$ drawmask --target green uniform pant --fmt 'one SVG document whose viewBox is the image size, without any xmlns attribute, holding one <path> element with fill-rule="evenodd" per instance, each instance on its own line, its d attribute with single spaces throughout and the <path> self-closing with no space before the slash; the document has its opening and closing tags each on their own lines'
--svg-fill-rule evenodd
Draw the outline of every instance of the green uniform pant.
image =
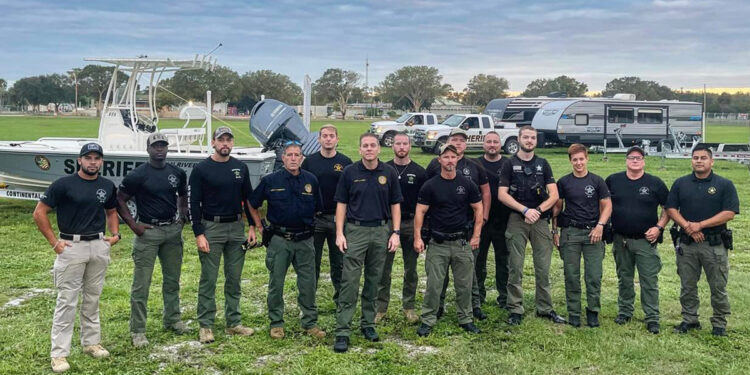
<svg viewBox="0 0 750 375">
<path fill-rule="evenodd" d="M 277 236 L 273 236 L 266 251 L 266 266 L 269 271 L 269 279 L 267 303 L 271 328 L 284 326 L 284 303 L 283 294 L 286 274 L 290 264 L 294 267 L 297 277 L 298 296 L 297 301 L 302 314 L 301 324 L 304 329 L 308 329 L 317 326 L 317 307 L 315 301 L 315 257 L 312 238 L 295 242 Z"/>
<path fill-rule="evenodd" d="M 134 333 L 144 333 L 146 329 L 147 309 L 147 304 L 154 266 L 157 256 L 160 261 L 163 278 L 162 288 L 163 306 L 163 324 L 166 329 L 181 319 L 179 297 L 181 268 L 183 255 L 182 224 L 175 224 L 163 226 L 155 226 L 134 239 L 132 255 L 134 263 L 133 279 L 130 302 L 131 306 L 130 331 Z"/>
<path fill-rule="evenodd" d="M 200 327 L 205 328 L 212 328 L 214 323 L 216 311 L 215 295 L 217 278 L 222 255 L 224 259 L 224 272 L 225 282 L 224 286 L 226 327 L 232 327 L 241 324 L 240 302 L 241 290 L 240 280 L 244 264 L 245 253 L 240 246 L 247 240 L 243 222 L 239 220 L 231 223 L 218 223 L 204 219 L 205 233 L 210 249 L 209 253 L 198 252 L 201 265 L 201 273 L 199 287 L 197 314 Z"/>
<path fill-rule="evenodd" d="M 459 325 L 473 322 L 472 316 L 471 295 L 474 268 L 472 250 L 464 240 L 446 241 L 438 244 L 434 239 L 430 241 L 426 257 L 425 267 L 427 275 L 427 287 L 424 298 L 421 319 L 423 324 L 433 326 L 437 321 L 437 312 L 439 307 L 441 290 L 449 268 L 453 270 L 454 285 L 456 296 L 457 313 Z"/>
<path fill-rule="evenodd" d="M 330 267 L 330 276 L 334 289 L 334 294 L 333 299 L 337 305 L 341 286 L 341 276 L 343 268 L 343 253 L 341 253 L 336 245 L 336 232 L 334 219 L 335 215 L 320 215 L 316 217 L 314 234 L 313 239 L 315 252 L 316 282 L 317 289 L 319 279 L 323 252 L 323 247 L 326 242 L 328 250 Z"/>
<path fill-rule="evenodd" d="M 728 250 L 722 245 L 711 246 L 705 241 L 701 243 L 695 243 L 689 244 L 681 243 L 682 255 L 677 254 L 677 271 L 681 281 L 681 287 L 680 298 L 683 320 L 688 323 L 699 323 L 699 300 L 697 284 L 703 269 L 706 274 L 706 278 L 710 289 L 711 303 L 713 310 L 713 315 L 710 320 L 714 327 L 726 328 L 726 316 L 730 315 L 730 306 L 726 288 L 729 273 Z"/>
<path fill-rule="evenodd" d="M 570 227 L 562 228 L 560 236 L 560 253 L 563 261 L 565 282 L 567 309 L 570 316 L 581 316 L 581 259 L 583 255 L 584 269 L 584 280 L 586 287 L 586 299 L 588 311 L 600 312 L 600 296 L 602 273 L 602 266 L 605 249 L 605 243 L 600 241 L 592 245 L 588 236 L 591 230 Z"/>
<path fill-rule="evenodd" d="M 659 322 L 659 298 L 658 275 L 662 267 L 657 245 L 649 243 L 645 238 L 638 239 L 628 238 L 619 234 L 614 234 L 613 252 L 618 278 L 618 315 L 633 317 L 635 293 L 634 286 L 634 274 L 637 267 L 641 294 L 641 303 L 645 317 L 645 322 Z"/>
<path fill-rule="evenodd" d="M 351 336 L 351 325 L 358 299 L 361 276 L 364 268 L 364 284 L 361 296 L 361 328 L 374 327 L 374 322 L 378 284 L 381 278 L 385 260 L 390 229 L 388 225 L 383 225 L 375 227 L 366 227 L 353 224 L 346 224 L 345 235 L 348 247 L 343 258 L 342 282 L 336 316 L 336 336 Z"/>
<path fill-rule="evenodd" d="M 418 282 L 417 264 L 419 253 L 415 252 L 413 246 L 414 237 L 413 234 L 413 220 L 402 220 L 400 229 L 401 233 L 400 237 L 404 266 L 404 270 L 402 294 L 402 308 L 406 310 L 415 308 L 415 299 Z M 395 257 L 395 253 L 388 252 L 386 256 L 384 268 L 382 276 L 378 286 L 377 312 L 386 312 L 388 308 L 390 297 L 392 273 L 392 268 Z"/>
<path fill-rule="evenodd" d="M 525 223 L 523 216 L 518 213 L 512 213 L 509 218 L 507 229 L 505 233 L 507 246 L 509 251 L 509 275 L 507 287 L 507 308 L 510 313 L 524 314 L 522 280 L 527 241 L 531 243 L 536 285 L 535 302 L 537 313 L 542 314 L 548 314 L 553 310 L 550 290 L 549 273 L 551 258 L 553 247 L 551 234 L 548 221 L 543 218 L 532 224 Z"/>
</svg>

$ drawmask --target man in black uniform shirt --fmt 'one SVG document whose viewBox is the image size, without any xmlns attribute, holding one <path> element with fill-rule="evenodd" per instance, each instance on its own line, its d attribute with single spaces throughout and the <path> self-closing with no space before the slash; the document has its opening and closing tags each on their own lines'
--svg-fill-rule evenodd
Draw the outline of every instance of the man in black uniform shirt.
<svg viewBox="0 0 750 375">
<path fill-rule="evenodd" d="M 131 291 L 131 310 L 130 329 L 133 346 L 140 347 L 149 345 L 145 334 L 147 313 L 146 309 L 155 260 L 160 259 L 163 278 L 162 290 L 163 304 L 163 327 L 181 334 L 187 331 L 187 326 L 181 319 L 179 300 L 180 279 L 183 250 L 182 231 L 184 219 L 187 215 L 187 176 L 183 170 L 166 162 L 168 143 L 167 137 L 161 133 L 153 133 L 148 137 L 147 146 L 149 161 L 139 166 L 124 178 L 117 193 L 118 211 L 125 222 L 135 234 L 132 256 L 134 262 L 133 281 Z M 127 201 L 134 197 L 136 202 L 138 221 L 134 220 L 127 205 Z"/>
<path fill-rule="evenodd" d="M 692 152 L 692 163 L 693 173 L 677 179 L 672 186 L 665 206 L 671 219 L 680 227 L 679 240 L 677 247 L 677 269 L 681 282 L 680 299 L 683 321 L 674 328 L 679 334 L 701 328 L 698 314 L 699 300 L 697 285 L 702 269 L 706 274 L 706 279 L 710 287 L 713 315 L 710 320 L 713 327 L 712 334 L 716 336 L 726 336 L 726 318 L 730 313 L 730 306 L 726 287 L 729 269 L 728 250 L 732 248 L 732 237 L 726 225 L 739 211 L 739 199 L 733 182 L 716 174 L 712 170 L 713 163 L 712 152 L 707 145 L 696 145 Z"/>
<path fill-rule="evenodd" d="M 509 160 L 500 154 L 501 147 L 499 133 L 490 130 L 485 136 L 483 144 L 484 155 L 476 159 L 484 168 L 488 178 L 491 203 L 487 221 L 482 228 L 479 250 L 476 254 L 475 263 L 475 269 L 476 283 L 478 287 L 478 296 L 472 295 L 473 299 L 479 296 L 479 301 L 472 301 L 474 306 L 480 306 L 484 301 L 486 296 L 485 283 L 487 272 L 486 264 L 490 245 L 493 247 L 496 273 L 495 278 L 495 283 L 498 293 L 497 302 L 501 308 L 505 308 L 507 299 L 508 261 L 508 251 L 505 239 L 505 234 L 507 223 L 511 210 L 499 201 L 497 197 L 499 186 L 499 175 L 502 168 Z"/>
<path fill-rule="evenodd" d="M 634 285 L 634 274 L 637 267 L 641 292 L 641 304 L 645 315 L 644 320 L 648 331 L 654 334 L 660 333 L 658 275 L 662 267 L 657 245 L 669 220 L 667 212 L 663 207 L 667 200 L 668 190 L 664 182 L 659 178 L 644 172 L 645 164 L 645 153 L 640 147 L 634 146 L 629 149 L 626 155 L 626 171 L 610 175 L 605 181 L 610 191 L 613 207 L 611 220 L 614 234 L 613 239 L 613 251 L 618 279 L 618 313 L 615 323 L 622 325 L 630 321 L 633 315 L 635 294 Z M 662 205 L 662 213 L 659 218 L 657 210 Z"/>
<path fill-rule="evenodd" d="M 417 195 L 425 180 L 425 170 L 418 164 L 410 159 L 409 154 L 411 148 L 409 135 L 403 133 L 398 133 L 394 136 L 392 148 L 395 158 L 387 163 L 396 169 L 402 193 L 404 199 L 401 204 L 401 227 L 400 242 L 402 247 L 404 267 L 404 273 L 402 297 L 402 307 L 407 321 L 412 324 L 417 322 L 419 318 L 415 311 L 415 297 L 418 284 L 417 263 L 419 255 L 413 248 L 413 220 L 417 202 Z M 389 252 L 386 256 L 385 264 L 378 291 L 377 313 L 375 319 L 376 324 L 385 317 L 390 299 L 392 269 L 395 253 Z"/>
<path fill-rule="evenodd" d="M 75 174 L 55 180 L 41 197 L 34 211 L 33 216 L 38 228 L 57 254 L 53 270 L 54 283 L 57 290 L 57 300 L 52 322 L 51 339 L 51 367 L 54 372 L 62 372 L 71 368 L 66 359 L 70 352 L 79 293 L 83 295 L 80 312 L 80 336 L 83 352 L 97 358 L 109 357 L 109 352 L 101 346 L 101 330 L 99 318 L 99 299 L 102 291 L 106 270 L 110 260 L 110 249 L 121 237 L 118 229 L 119 223 L 116 210 L 116 188 L 112 182 L 99 176 L 99 171 L 103 163 L 103 151 L 100 145 L 90 142 L 82 147 L 78 161 L 80 168 Z M 56 208 L 59 237 L 54 232 L 47 214 Z M 104 237 L 105 223 L 111 233 L 111 237 Z"/>
<path fill-rule="evenodd" d="M 468 135 L 461 127 L 456 127 L 449 133 L 448 144 L 453 145 L 456 149 L 458 153 L 458 160 L 456 166 L 456 173 L 472 180 L 479 188 L 482 198 L 484 223 L 488 220 L 490 205 L 492 198 L 486 172 L 479 163 L 472 159 L 464 157 Z M 481 300 L 478 283 L 472 283 L 472 304 L 474 317 L 480 320 L 486 319 L 486 316 L 481 309 Z M 441 173 L 441 168 L 437 157 L 430 162 L 426 170 L 426 177 L 429 179 Z M 449 281 L 449 275 L 447 272 L 440 298 L 440 307 L 437 314 L 439 318 L 444 313 L 445 299 L 447 289 Z M 468 219 L 470 226 L 472 222 L 471 213 Z M 478 253 L 474 252 L 472 256 L 476 259 Z M 476 280 L 475 276 L 471 277 Z"/>
<path fill-rule="evenodd" d="M 334 303 L 338 304 L 338 300 L 341 284 L 341 276 L 343 264 L 343 253 L 336 247 L 336 230 L 334 221 L 335 217 L 336 203 L 334 199 L 337 184 L 344 168 L 352 163 L 350 158 L 336 150 L 339 139 L 336 126 L 327 123 L 320 128 L 318 140 L 321 146 L 320 152 L 306 157 L 302 164 L 301 168 L 314 174 L 319 181 L 323 202 L 322 212 L 316 216 L 314 238 L 316 277 L 316 289 L 319 281 L 324 242 L 327 242 L 330 267 L 330 276 L 334 289 Z"/>
<path fill-rule="evenodd" d="M 476 185 L 470 180 L 457 175 L 455 167 L 458 155 L 456 148 L 450 144 L 442 146 L 440 157 L 441 173 L 426 182 L 419 193 L 414 225 L 414 249 L 420 253 L 426 249 L 421 233 L 425 215 L 429 213 L 429 227 L 431 239 L 425 265 L 428 280 L 422 310 L 422 323 L 416 332 L 423 337 L 429 335 L 438 317 L 440 288 L 449 268 L 453 269 L 458 319 L 461 328 L 470 333 L 481 333 L 474 323 L 470 313 L 471 305 L 471 288 L 473 276 L 473 251 L 479 247 L 482 219 L 482 206 L 480 193 Z M 474 224 L 470 238 L 467 224 L 469 212 L 473 213 Z M 466 248 L 468 238 L 470 248 Z"/>
<path fill-rule="evenodd" d="M 248 198 L 252 192 L 248 166 L 230 155 L 235 140 L 230 128 L 223 126 L 216 129 L 213 136 L 212 145 L 215 151 L 212 155 L 195 166 L 189 178 L 189 201 L 191 220 L 201 263 L 201 268 L 197 312 L 200 327 L 199 338 L 201 343 L 209 343 L 214 341 L 213 328 L 216 310 L 215 293 L 217 276 L 222 255 L 224 256 L 224 269 L 225 283 L 224 287 L 225 305 L 226 333 L 243 336 L 249 336 L 255 332 L 241 324 L 240 300 L 241 294 L 240 280 L 243 267 L 245 254 L 242 248 L 244 242 L 255 243 L 256 238 L 254 225 L 251 221 Z M 250 228 L 246 237 L 242 220 L 243 204 Z"/>
</svg>

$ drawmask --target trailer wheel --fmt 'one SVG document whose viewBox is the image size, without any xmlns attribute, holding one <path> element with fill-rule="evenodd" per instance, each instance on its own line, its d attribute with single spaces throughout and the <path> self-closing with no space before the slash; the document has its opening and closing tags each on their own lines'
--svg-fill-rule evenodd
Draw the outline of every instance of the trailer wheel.
<svg viewBox="0 0 750 375">
<path fill-rule="evenodd" d="M 508 154 L 513 155 L 519 151 L 520 145 L 516 137 L 511 137 L 506 140 L 504 147 L 503 145 L 503 150 Z"/>
<path fill-rule="evenodd" d="M 439 155 L 440 154 L 440 150 L 442 147 L 447 141 L 447 137 L 443 137 L 439 138 L 434 147 L 433 150 L 432 150 L 435 155 Z"/>
<path fill-rule="evenodd" d="M 383 146 L 387 147 L 391 147 L 393 144 L 393 142 L 395 135 L 394 131 L 390 131 L 384 134 L 381 142 Z"/>
</svg>

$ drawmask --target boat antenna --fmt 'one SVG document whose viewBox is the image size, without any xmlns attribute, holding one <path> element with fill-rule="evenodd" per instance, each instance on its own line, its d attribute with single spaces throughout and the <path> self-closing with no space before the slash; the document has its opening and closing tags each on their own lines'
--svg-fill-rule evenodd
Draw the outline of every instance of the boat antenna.
<svg viewBox="0 0 750 375">
<path fill-rule="evenodd" d="M 208 56 L 209 56 L 219 48 L 223 46 L 223 43 L 219 42 L 221 43 L 217 43 L 219 44 L 207 54 L 205 55 Z"/>
</svg>

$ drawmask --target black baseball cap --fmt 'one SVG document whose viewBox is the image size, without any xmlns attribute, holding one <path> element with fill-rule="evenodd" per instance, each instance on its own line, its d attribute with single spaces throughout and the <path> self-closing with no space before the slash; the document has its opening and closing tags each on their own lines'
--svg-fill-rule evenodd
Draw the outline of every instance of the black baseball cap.
<svg viewBox="0 0 750 375">
<path fill-rule="evenodd" d="M 104 156 L 102 147 L 98 144 L 94 142 L 84 144 L 80 151 L 79 156 L 81 157 L 87 154 L 92 152 L 96 152 L 100 154 L 100 156 Z"/>
<path fill-rule="evenodd" d="M 639 146 L 633 146 L 627 149 L 626 156 L 633 152 L 637 152 L 641 154 L 641 156 L 645 156 L 645 153 L 643 149 Z"/>
<path fill-rule="evenodd" d="M 231 128 L 230 128 L 226 126 L 222 126 L 220 127 L 219 127 L 215 130 L 213 135 L 213 139 L 216 139 L 226 134 L 234 138 L 233 132 L 232 132 Z"/>
</svg>

